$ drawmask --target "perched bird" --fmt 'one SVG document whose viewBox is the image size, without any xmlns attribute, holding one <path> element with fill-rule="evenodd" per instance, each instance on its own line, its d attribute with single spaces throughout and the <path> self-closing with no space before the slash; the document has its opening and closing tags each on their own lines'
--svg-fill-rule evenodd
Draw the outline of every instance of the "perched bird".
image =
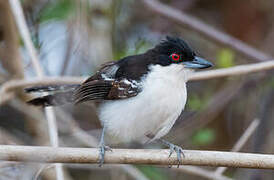
<svg viewBox="0 0 274 180">
<path fill-rule="evenodd" d="M 26 88 L 26 92 L 46 92 L 53 91 L 53 94 L 36 98 L 27 102 L 33 105 L 50 106 L 60 105 L 68 103 L 78 104 L 87 101 L 94 101 L 99 102 L 98 111 L 98 115 L 103 128 L 100 140 L 99 150 L 100 152 L 100 165 L 103 165 L 105 151 L 110 148 L 104 144 L 104 134 L 108 134 L 121 142 L 128 142 L 135 141 L 144 143 L 158 140 L 170 148 L 170 155 L 175 151 L 177 155 L 178 162 L 181 163 L 183 152 L 182 148 L 166 141 L 161 138 L 168 133 L 183 110 L 186 103 L 187 97 L 186 83 L 188 79 L 191 69 L 201 69 L 211 67 L 211 63 L 195 55 L 195 53 L 185 41 L 177 37 L 168 37 L 153 48 L 142 54 L 129 56 L 122 59 L 104 64 L 96 73 L 81 84 L 68 85 L 62 86 L 47 86 Z"/>
</svg>

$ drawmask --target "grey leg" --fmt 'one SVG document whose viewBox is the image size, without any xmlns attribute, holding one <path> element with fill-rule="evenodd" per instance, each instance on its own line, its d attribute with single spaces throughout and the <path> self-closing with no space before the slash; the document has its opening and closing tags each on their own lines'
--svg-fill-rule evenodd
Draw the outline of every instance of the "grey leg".
<svg viewBox="0 0 274 180">
<path fill-rule="evenodd" d="M 178 166 L 179 168 L 179 166 L 182 162 L 182 160 L 181 156 L 182 154 L 184 158 L 185 157 L 183 151 L 183 149 L 179 146 L 173 144 L 165 140 L 161 139 L 159 139 L 160 142 L 168 147 L 169 147 L 170 151 L 169 158 L 175 150 L 176 154 L 177 154 Z"/>
<path fill-rule="evenodd" d="M 104 161 L 105 151 L 109 151 L 107 150 L 111 151 L 111 148 L 107 146 L 105 146 L 104 139 L 105 130 L 105 126 L 103 125 L 102 133 L 101 136 L 99 144 L 99 167 L 101 167 L 103 165 Z"/>
</svg>

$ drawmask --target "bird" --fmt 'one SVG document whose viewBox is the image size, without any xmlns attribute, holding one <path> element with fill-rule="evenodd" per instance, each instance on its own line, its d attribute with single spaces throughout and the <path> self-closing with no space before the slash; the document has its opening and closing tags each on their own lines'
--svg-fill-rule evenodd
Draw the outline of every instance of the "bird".
<svg viewBox="0 0 274 180">
<path fill-rule="evenodd" d="M 183 150 L 182 148 L 161 138 L 168 133 L 181 113 L 184 109 L 187 99 L 187 91 L 186 84 L 190 76 L 194 69 L 205 69 L 213 66 L 212 63 L 198 56 L 186 41 L 179 37 L 171 36 L 167 36 L 154 47 L 148 50 L 144 53 L 125 57 L 117 61 L 113 61 L 103 64 L 99 70 L 81 84 L 61 85 L 54 85 L 30 87 L 25 89 L 26 93 L 39 92 L 43 93 L 52 92 L 50 94 L 38 97 L 28 101 L 29 104 L 39 106 L 56 106 L 71 103 L 76 105 L 88 101 L 93 101 L 98 104 L 97 113 L 102 126 L 102 131 L 99 144 L 99 166 L 103 165 L 105 152 L 112 149 L 105 144 L 105 133 L 122 143 L 134 142 L 149 143 L 156 140 L 169 147 L 170 151 L 169 157 L 175 152 L 177 156 L 178 165 L 182 162 Z"/>
</svg>

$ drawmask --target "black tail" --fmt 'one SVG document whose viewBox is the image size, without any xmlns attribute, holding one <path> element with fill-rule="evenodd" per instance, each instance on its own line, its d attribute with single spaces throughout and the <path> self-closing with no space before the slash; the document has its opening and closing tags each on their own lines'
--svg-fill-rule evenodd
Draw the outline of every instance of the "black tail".
<svg viewBox="0 0 274 180">
<path fill-rule="evenodd" d="M 65 85 L 57 86 L 59 85 L 55 85 L 53 86 L 44 86 L 27 88 L 24 90 L 28 93 L 35 92 L 50 92 L 55 91 L 55 93 L 53 94 L 40 97 L 33 99 L 27 102 L 29 104 L 37 106 L 55 106 L 62 105 L 74 102 L 73 97 L 74 90 L 78 88 L 81 85 Z"/>
<path fill-rule="evenodd" d="M 77 84 L 73 84 L 71 85 L 55 85 L 41 86 L 37 86 L 26 88 L 24 89 L 26 93 L 41 92 L 49 92 L 56 91 L 54 92 L 59 91 L 66 91 L 73 90 L 79 87 L 81 85 Z"/>
</svg>

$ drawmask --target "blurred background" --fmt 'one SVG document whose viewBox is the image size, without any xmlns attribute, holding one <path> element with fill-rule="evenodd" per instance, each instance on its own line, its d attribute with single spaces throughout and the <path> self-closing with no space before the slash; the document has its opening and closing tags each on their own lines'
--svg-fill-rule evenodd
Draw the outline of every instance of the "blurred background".
<svg viewBox="0 0 274 180">
<path fill-rule="evenodd" d="M 33 43 L 37 49 L 41 63 L 46 75 L 51 76 L 85 76 L 92 75 L 102 63 L 113 60 L 118 60 L 123 57 L 144 52 L 169 35 L 176 35 L 185 39 L 203 57 L 214 63 L 216 68 L 225 68 L 245 64 L 258 62 L 258 59 L 247 58 L 231 48 L 217 43 L 210 38 L 190 28 L 152 11 L 144 1 L 130 0 L 21 0 Z M 241 151 L 245 152 L 274 153 L 274 147 L 274 120 L 274 82 L 273 71 L 269 71 L 240 77 L 213 79 L 188 83 L 188 99 L 185 111 L 180 117 L 171 131 L 165 138 L 170 141 L 186 149 L 205 150 L 220 150 L 229 151 L 254 119 L 258 118 L 261 122 Z M 192 16 L 214 28 L 230 35 L 271 56 L 274 55 L 273 43 L 274 39 L 274 1 L 240 0 L 162 0 L 163 4 Z M 25 94 L 19 88 L 11 99 L 0 104 L 0 144 L 49 145 L 47 122 L 43 114 L 43 109 L 27 106 L 24 102 L 32 97 Z M 13 79 L 33 79 L 36 75 L 24 44 L 18 32 L 8 1 L 1 0 L 0 5 L 0 78 L 1 84 Z M 100 126 L 93 104 L 84 104 L 76 107 L 68 105 L 55 109 L 59 131 L 60 146 L 66 147 L 84 147 L 95 146 L 100 132 Z M 99 169 L 97 165 L 64 165 L 65 179 L 80 179 L 125 180 L 138 179 L 124 169 L 118 166 L 105 166 Z M 28 163 L 14 163 L 0 162 L 0 180 L 13 179 L 54 179 L 54 167 Z M 200 180 L 206 178 L 199 175 L 157 166 L 133 166 L 144 178 L 151 180 L 184 179 Z M 225 176 L 234 179 L 265 180 L 274 178 L 274 171 L 268 170 L 236 169 L 230 168 L 223 172 Z M 137 144 L 130 146 L 136 148 L 163 148 L 158 143 L 144 146 Z M 202 167 L 206 170 L 214 170 L 214 168 Z M 118 147 L 129 147 L 128 145 Z"/>
</svg>

